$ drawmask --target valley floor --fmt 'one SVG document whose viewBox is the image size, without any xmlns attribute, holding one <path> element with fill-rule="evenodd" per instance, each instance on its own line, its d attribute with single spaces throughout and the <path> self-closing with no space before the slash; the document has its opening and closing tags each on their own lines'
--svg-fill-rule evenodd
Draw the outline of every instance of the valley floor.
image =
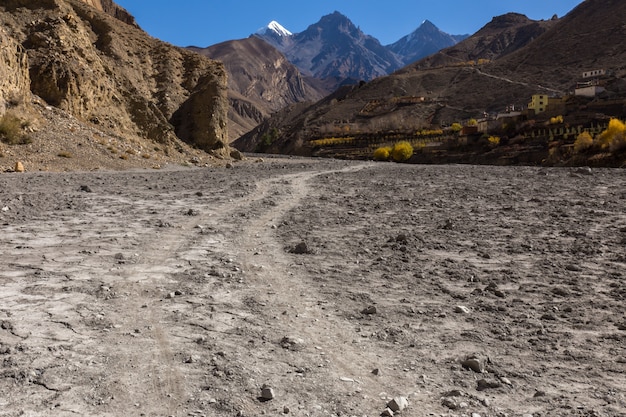
<svg viewBox="0 0 626 417">
<path fill-rule="evenodd" d="M 409 404 L 402 414 L 418 416 L 626 416 L 626 254 L 626 170 L 436 165 L 429 166 L 304 159 L 273 158 L 236 163 L 231 167 L 162 169 L 157 171 L 0 174 L 0 400 L 0 416 L 247 416 L 287 414 L 297 416 L 379 416 L 393 397 L 407 397 Z"/>
</svg>

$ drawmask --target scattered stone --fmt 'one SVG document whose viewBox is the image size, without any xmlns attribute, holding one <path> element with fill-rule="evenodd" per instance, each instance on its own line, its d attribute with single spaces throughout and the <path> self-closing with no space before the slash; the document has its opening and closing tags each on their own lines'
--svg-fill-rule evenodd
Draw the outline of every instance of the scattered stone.
<svg viewBox="0 0 626 417">
<path fill-rule="evenodd" d="M 309 254 L 312 252 L 311 251 L 306 243 L 307 242 L 299 242 L 295 247 L 290 250 L 291 253 L 296 254 Z"/>
<path fill-rule="evenodd" d="M 371 315 L 373 315 L 377 313 L 377 308 L 374 306 L 369 306 L 367 307 L 361 311 L 362 314 Z"/>
<path fill-rule="evenodd" d="M 305 341 L 303 339 L 291 336 L 286 336 L 281 339 L 280 344 L 282 348 L 295 351 L 298 351 L 303 349 L 305 345 Z"/>
<path fill-rule="evenodd" d="M 7 206 L 3 206 L 1 210 L 3 212 L 8 212 L 10 209 L 11 208 Z"/>
<path fill-rule="evenodd" d="M 510 386 L 512 386 L 512 382 L 507 378 L 505 377 L 501 377 L 500 380 L 503 384 Z"/>
<path fill-rule="evenodd" d="M 459 305 L 460 306 L 456 306 L 454 311 L 457 313 L 468 314 L 471 312 L 469 308 L 468 307 Z"/>
<path fill-rule="evenodd" d="M 376 376 L 380 376 L 381 373 L 380 372 L 379 368 L 375 368 L 371 373 Z"/>
<path fill-rule="evenodd" d="M 442 399 L 442 405 L 452 410 L 457 410 L 459 407 L 457 403 L 454 399 L 446 397 Z"/>
<path fill-rule="evenodd" d="M 405 397 L 394 397 L 386 406 L 394 412 L 400 412 L 404 410 L 409 405 L 408 403 L 408 399 Z"/>
<path fill-rule="evenodd" d="M 541 390 L 536 390 L 536 391 L 533 397 L 538 398 L 536 397 L 541 397 L 546 396 L 546 392 Z"/>
<path fill-rule="evenodd" d="M 264 385 L 261 389 L 261 397 L 264 401 L 268 401 L 274 399 L 275 395 L 274 390 L 270 387 L 266 385 Z"/>
<path fill-rule="evenodd" d="M 17 161 L 15 165 L 14 172 L 21 173 L 25 172 L 25 169 L 23 163 L 19 161 Z"/>
<path fill-rule="evenodd" d="M 502 385 L 500 382 L 491 380 L 481 379 L 477 381 L 477 390 L 479 391 L 483 391 L 489 389 L 494 389 L 502 387 Z"/>
<path fill-rule="evenodd" d="M 239 161 L 243 160 L 243 156 L 241 152 L 239 150 L 235 149 L 231 149 L 230 153 L 230 157 L 234 160 Z"/>
<path fill-rule="evenodd" d="M 93 192 L 92 190 L 89 186 L 85 185 L 81 185 L 79 190 L 82 192 L 92 193 Z"/>
<path fill-rule="evenodd" d="M 200 213 L 196 210 L 192 208 L 190 208 L 185 214 L 185 215 L 190 216 L 198 216 L 199 214 Z"/>
<path fill-rule="evenodd" d="M 473 413 L 472 412 L 471 417 L 481 417 L 481 415 L 477 413 Z"/>
<path fill-rule="evenodd" d="M 381 416 L 388 417 L 392 417 L 394 416 L 394 412 L 391 409 L 387 408 L 381 413 Z"/>
<path fill-rule="evenodd" d="M 484 371 L 484 365 L 483 361 L 479 358 L 475 356 L 471 356 L 467 358 L 466 358 L 461 364 L 464 368 L 469 369 L 477 373 L 483 373 Z"/>
<path fill-rule="evenodd" d="M 575 170 L 576 175 L 577 174 L 584 175 L 592 175 L 592 169 L 589 167 L 580 167 Z"/>
<path fill-rule="evenodd" d="M 165 298 L 167 299 L 171 299 L 175 298 L 176 295 L 175 292 L 171 292 L 167 294 Z"/>
<path fill-rule="evenodd" d="M 283 414 L 289 414 L 290 412 L 290 411 L 289 407 L 285 406 L 283 408 Z"/>
</svg>

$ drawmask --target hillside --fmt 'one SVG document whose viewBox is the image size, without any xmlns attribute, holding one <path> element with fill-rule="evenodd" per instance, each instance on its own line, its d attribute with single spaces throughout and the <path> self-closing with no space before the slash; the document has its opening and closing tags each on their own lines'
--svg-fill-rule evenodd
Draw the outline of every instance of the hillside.
<svg viewBox="0 0 626 417">
<path fill-rule="evenodd" d="M 134 25 L 109 15 L 124 16 L 123 11 L 109 2 L 96 2 L 97 8 L 78 0 L 12 0 L 0 4 L 3 44 L 11 45 L 19 54 L 3 54 L 2 70 L 10 76 L 2 81 L 3 108 L 12 119 L 19 118 L 22 131 L 3 138 L 0 163 L 5 169 L 10 169 L 18 158 L 28 163 L 27 169 L 52 169 L 64 167 L 155 165 L 171 160 L 182 161 L 208 159 L 209 155 L 196 152 L 192 147 L 220 155 L 228 155 L 226 130 L 227 116 L 226 75 L 222 64 L 186 50 L 174 47 L 151 37 Z M 24 145 L 9 145 L 8 142 L 24 142 Z M 77 131 L 85 132 L 85 136 L 77 137 Z M 74 126 L 74 132 L 61 126 Z"/>
<path fill-rule="evenodd" d="M 563 95 L 571 91 L 585 70 L 604 68 L 611 71 L 615 88 L 612 94 L 618 94 L 622 87 L 618 80 L 623 79 L 626 50 L 619 47 L 626 38 L 625 29 L 619 17 L 626 12 L 626 2 L 587 0 L 562 19 L 545 22 L 534 22 L 524 16 L 508 15 L 495 19 L 474 35 L 455 46 L 400 70 L 387 77 L 381 77 L 331 100 L 323 100 L 303 112 L 286 110 L 234 144 L 241 149 L 249 150 L 271 131 L 276 138 L 266 151 L 308 154 L 314 151 L 313 141 L 335 137 L 354 136 L 355 132 L 384 136 L 393 131 L 414 131 L 426 128 L 446 126 L 453 122 L 482 117 L 484 113 L 502 112 L 512 105 L 518 108 L 526 106 L 532 95 L 538 93 Z M 605 114 L 622 117 L 622 112 L 618 109 Z"/>
<path fill-rule="evenodd" d="M 305 76 L 276 49 L 258 37 L 253 36 L 245 39 L 225 42 L 205 48 L 191 47 L 189 49 L 223 63 L 228 77 L 229 120 L 228 133 L 229 140 L 233 140 L 248 132 L 276 111 L 295 103 L 308 101 L 315 102 L 330 92 L 326 89 L 321 81 Z"/>
</svg>

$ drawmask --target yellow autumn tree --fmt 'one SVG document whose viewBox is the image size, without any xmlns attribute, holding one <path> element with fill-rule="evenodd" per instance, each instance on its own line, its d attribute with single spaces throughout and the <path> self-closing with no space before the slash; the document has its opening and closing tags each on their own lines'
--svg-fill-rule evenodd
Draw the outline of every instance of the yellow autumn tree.
<svg viewBox="0 0 626 417">
<path fill-rule="evenodd" d="M 589 132 L 585 131 L 578 135 L 574 143 L 574 150 L 577 154 L 585 151 L 589 149 L 593 144 L 593 138 Z"/>
<path fill-rule="evenodd" d="M 598 145 L 603 149 L 608 149 L 611 151 L 617 151 L 626 147 L 626 125 L 620 119 L 612 118 L 609 122 L 608 128 L 599 135 L 596 140 Z"/>
<path fill-rule="evenodd" d="M 404 162 L 410 159 L 413 154 L 414 150 L 412 146 L 408 141 L 402 141 L 395 144 L 391 152 L 391 156 L 395 162 Z"/>
<path fill-rule="evenodd" d="M 379 147 L 374 151 L 373 156 L 375 160 L 381 161 L 385 161 L 389 159 L 391 152 L 392 148 L 390 147 Z"/>
</svg>

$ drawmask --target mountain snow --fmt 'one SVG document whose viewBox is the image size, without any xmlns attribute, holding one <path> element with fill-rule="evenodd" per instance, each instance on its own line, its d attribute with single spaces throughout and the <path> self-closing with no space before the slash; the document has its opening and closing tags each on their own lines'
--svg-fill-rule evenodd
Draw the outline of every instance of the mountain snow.
<svg viewBox="0 0 626 417">
<path fill-rule="evenodd" d="M 276 21 L 271 21 L 268 25 L 264 27 L 259 29 L 256 33 L 262 35 L 269 33 L 267 32 L 271 32 L 281 37 L 287 37 L 292 36 L 292 33 L 281 25 Z"/>
</svg>

